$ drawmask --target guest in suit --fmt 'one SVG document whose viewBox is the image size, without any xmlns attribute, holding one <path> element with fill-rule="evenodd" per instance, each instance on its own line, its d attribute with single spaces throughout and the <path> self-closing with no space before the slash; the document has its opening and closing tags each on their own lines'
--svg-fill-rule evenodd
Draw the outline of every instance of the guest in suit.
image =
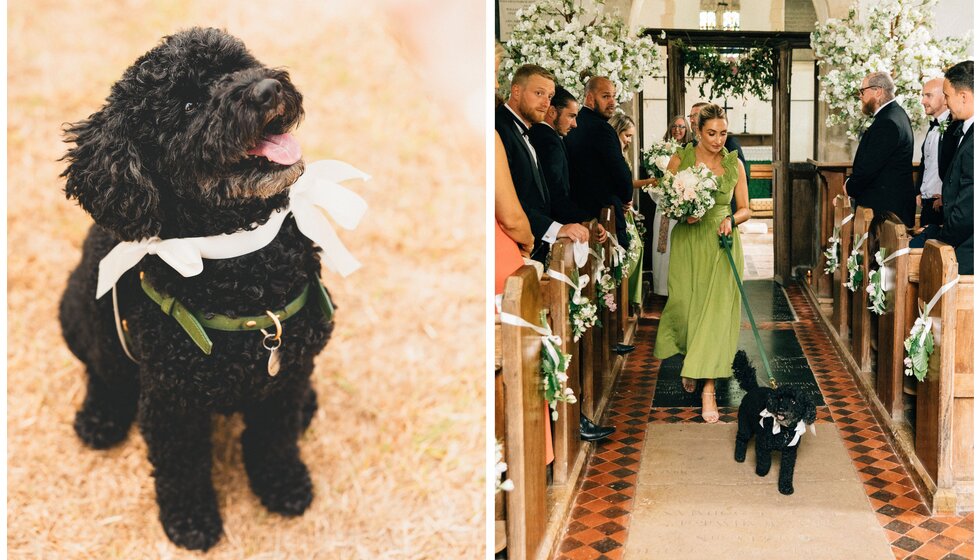
<svg viewBox="0 0 980 560">
<path fill-rule="evenodd" d="M 559 237 L 568 237 L 576 241 L 589 241 L 589 230 L 578 223 L 563 224 L 553 219 L 550 197 L 546 181 L 539 166 L 538 157 L 527 136 L 530 126 L 544 119 L 555 90 L 554 76 L 541 66 L 528 64 L 518 68 L 512 81 L 509 99 L 495 110 L 495 128 L 502 142 L 517 195 L 530 223 L 535 242 L 531 257 L 543 262 L 552 243 Z"/>
<path fill-rule="evenodd" d="M 914 225 L 916 192 L 912 177 L 913 137 L 909 116 L 894 98 L 895 86 L 889 74 L 875 71 L 864 78 L 858 91 L 862 112 L 874 120 L 862 136 L 854 160 L 852 174 L 844 186 L 845 194 L 853 198 L 858 205 L 872 209 L 876 217 L 890 211 L 894 213 L 909 227 Z"/>
<path fill-rule="evenodd" d="M 929 226 L 909 243 L 911 247 L 922 247 L 927 239 L 935 238 L 954 247 L 960 274 L 973 275 L 973 244 L 974 232 L 973 193 L 974 145 L 973 136 L 974 104 L 973 95 L 974 61 L 966 61 L 954 65 L 946 71 L 942 88 L 946 103 L 954 119 L 963 121 L 962 134 L 942 186 L 943 208 L 943 223 L 941 227 Z"/>
<path fill-rule="evenodd" d="M 734 134 L 728 134 L 724 146 L 728 152 L 737 152 L 737 157 L 741 162 L 745 170 L 749 169 L 741 146 Z M 692 105 L 688 118 L 694 133 L 692 133 L 694 146 L 698 144 L 697 130 L 698 116 L 701 108 L 709 104 L 705 102 L 698 102 Z M 733 214 L 738 210 L 734 196 L 730 205 Z"/>
<path fill-rule="evenodd" d="M 627 248 L 628 238 L 626 231 L 623 207 L 631 202 L 633 190 L 632 175 L 622 155 L 619 139 L 607 121 L 616 113 L 616 87 L 607 77 L 594 77 L 586 84 L 586 96 L 577 120 L 577 127 L 571 130 L 565 139 L 568 155 L 572 199 L 593 218 L 598 218 L 602 208 L 611 205 L 615 207 L 617 235 L 619 243 Z"/>
<path fill-rule="evenodd" d="M 946 105 L 942 89 L 944 78 L 938 77 L 924 82 L 921 101 L 927 116 L 931 117 L 928 130 L 920 150 L 921 155 L 918 170 L 917 191 L 917 200 L 921 209 L 919 224 L 924 227 L 933 224 L 939 225 L 943 223 L 942 208 L 942 179 L 945 169 L 941 173 L 939 164 L 940 140 L 952 117 Z M 952 153 L 947 161 L 947 167 L 951 160 Z M 947 143 L 947 145 L 955 148 L 955 144 Z"/>
<path fill-rule="evenodd" d="M 571 199 L 567 151 L 563 139 L 577 124 L 576 120 L 581 106 L 572 94 L 560 86 L 556 86 L 556 91 L 543 121 L 532 125 L 528 134 L 530 141 L 538 156 L 541 169 L 544 175 L 551 198 L 552 216 L 558 221 L 565 223 L 589 221 L 594 217 Z M 604 241 L 604 233 L 600 242 Z"/>
</svg>

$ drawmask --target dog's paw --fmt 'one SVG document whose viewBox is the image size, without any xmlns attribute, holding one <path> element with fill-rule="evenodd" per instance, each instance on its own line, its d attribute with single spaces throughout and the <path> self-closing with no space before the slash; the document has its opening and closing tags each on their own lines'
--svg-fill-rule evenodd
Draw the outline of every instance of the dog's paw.
<svg viewBox="0 0 980 560">
<path fill-rule="evenodd" d="M 270 461 L 264 465 L 250 465 L 247 461 L 246 468 L 252 489 L 259 498 L 262 504 L 271 512 L 287 516 L 297 516 L 303 514 L 312 502 L 313 496 L 312 482 L 306 466 L 297 458 L 280 461 Z"/>
<path fill-rule="evenodd" d="M 736 447 L 734 454 L 734 460 L 739 463 L 743 463 L 746 458 L 746 449 L 742 448 Z"/>
<path fill-rule="evenodd" d="M 203 505 L 196 509 L 183 509 L 171 508 L 166 512 L 161 505 L 160 519 L 165 532 L 169 539 L 176 545 L 186 549 L 206 551 L 215 545 L 220 539 L 223 529 L 219 512 L 216 508 Z"/>
<path fill-rule="evenodd" d="M 757 466 L 755 470 L 755 472 L 758 476 L 763 477 L 767 476 L 769 472 L 771 467 L 770 466 L 766 466 L 762 467 L 761 466 Z"/>
<path fill-rule="evenodd" d="M 792 484 L 787 484 L 779 483 L 778 488 L 779 492 L 784 495 L 790 495 L 794 493 L 794 488 Z"/>
<path fill-rule="evenodd" d="M 122 441 L 127 437 L 133 418 L 120 417 L 121 415 L 109 413 L 96 407 L 86 406 L 77 412 L 74 422 L 74 429 L 79 438 L 88 446 L 94 449 L 107 449 Z"/>
</svg>

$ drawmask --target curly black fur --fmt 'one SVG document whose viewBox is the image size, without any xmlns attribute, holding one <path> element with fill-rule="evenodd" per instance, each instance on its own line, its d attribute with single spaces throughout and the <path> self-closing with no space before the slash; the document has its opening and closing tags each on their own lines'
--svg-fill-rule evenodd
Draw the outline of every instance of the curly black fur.
<svg viewBox="0 0 980 560">
<path fill-rule="evenodd" d="M 746 394 L 740 404 L 738 414 L 738 429 L 736 437 L 734 458 L 738 462 L 744 462 L 749 441 L 754 435 L 756 439 L 756 475 L 767 476 L 771 466 L 771 454 L 775 451 L 782 452 L 778 484 L 779 492 L 786 495 L 794 493 L 793 476 L 798 448 L 803 438 L 792 446 L 788 446 L 794 437 L 796 424 L 802 420 L 806 425 L 814 424 L 816 417 L 815 407 L 808 393 L 793 387 L 779 386 L 776 390 L 758 385 L 755 368 L 748 359 L 746 353 L 740 350 L 736 354 L 733 364 L 734 376 Z M 765 409 L 772 413 L 776 418 L 766 418 L 760 427 L 760 413 Z M 777 421 L 783 427 L 778 435 L 772 433 L 773 421 Z"/>
<path fill-rule="evenodd" d="M 82 261 L 71 275 L 60 306 L 60 319 L 67 345 L 88 369 L 87 396 L 75 420 L 75 431 L 86 444 L 99 450 L 122 442 L 135 418 L 149 449 L 162 525 L 171 541 L 185 548 L 207 550 L 220 539 L 222 524 L 211 480 L 211 413 L 244 413 L 243 456 L 251 487 L 268 510 L 286 515 L 302 515 L 312 500 L 311 478 L 299 455 L 297 441 L 316 409 L 316 396 L 309 382 L 315 356 L 323 349 L 332 329 L 312 302 L 284 324 L 281 372 L 276 378 L 267 374 L 268 353 L 261 345 L 261 333 L 208 331 L 215 348 L 206 356 L 177 324 L 144 294 L 137 278 L 141 271 L 157 289 L 202 312 L 244 316 L 281 308 L 321 274 L 317 250 L 289 216 L 274 241 L 257 252 L 227 260 L 205 260 L 203 273 L 185 279 L 156 256 L 147 256 L 117 283 L 120 310 L 129 328 L 138 365 L 126 358 L 116 334 L 111 296 L 95 299 L 98 263 L 119 241 L 158 236 L 165 238 L 214 235 L 256 226 L 288 202 L 288 187 L 303 173 L 303 160 L 287 167 L 247 153 L 263 135 L 285 133 L 297 125 L 303 115 L 302 98 L 284 70 L 265 67 L 252 56 L 241 41 L 220 30 L 195 28 L 172 35 L 137 60 L 113 87 L 104 107 L 84 121 L 67 125 L 66 191 L 96 220 L 84 243 Z M 276 85 L 260 93 L 259 82 Z"/>
</svg>

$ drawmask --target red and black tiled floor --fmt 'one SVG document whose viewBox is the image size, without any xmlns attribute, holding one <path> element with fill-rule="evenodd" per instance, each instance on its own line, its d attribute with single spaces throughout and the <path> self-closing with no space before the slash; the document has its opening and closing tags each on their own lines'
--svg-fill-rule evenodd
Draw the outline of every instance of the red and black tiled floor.
<svg viewBox="0 0 980 560">
<path fill-rule="evenodd" d="M 818 421 L 835 422 L 862 481 L 870 502 L 897 559 L 913 560 L 934 559 L 960 560 L 973 558 L 973 513 L 963 517 L 932 517 L 866 404 L 818 320 L 816 312 L 797 285 L 786 288 L 790 303 L 799 320 L 758 325 L 765 329 L 794 328 L 827 405 L 818 408 Z M 657 307 L 643 315 L 635 339 L 636 351 L 631 354 L 617 382 L 604 422 L 618 426 L 616 433 L 598 446 L 590 458 L 556 556 L 560 560 L 610 560 L 623 558 L 647 426 L 652 423 L 702 422 L 698 408 L 651 408 L 660 362 L 652 356 L 656 325 L 663 303 L 661 299 Z M 720 422 L 729 423 L 737 421 L 735 408 L 721 407 Z"/>
</svg>

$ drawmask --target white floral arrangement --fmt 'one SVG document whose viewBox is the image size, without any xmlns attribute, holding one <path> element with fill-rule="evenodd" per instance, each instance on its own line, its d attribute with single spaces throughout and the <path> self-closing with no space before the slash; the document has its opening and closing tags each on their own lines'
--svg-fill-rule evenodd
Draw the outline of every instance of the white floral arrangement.
<svg viewBox="0 0 980 560">
<path fill-rule="evenodd" d="M 880 71 L 889 73 L 895 82 L 897 99 L 911 119 L 913 130 L 924 126 L 926 116 L 920 101 L 921 85 L 925 79 L 943 74 L 944 69 L 967 58 L 970 35 L 961 38 L 951 37 L 938 39 L 931 36 L 938 0 L 858 0 L 849 10 L 846 19 L 829 19 L 823 24 L 817 23 L 810 39 L 817 61 L 822 68 L 819 77 L 821 99 L 829 105 L 827 126 L 846 125 L 849 138 L 856 139 L 870 124 L 870 119 L 861 113 L 856 97 L 863 78 L 870 73 Z"/>
<path fill-rule="evenodd" d="M 843 284 L 852 292 L 856 292 L 863 279 L 863 272 L 860 268 L 863 261 L 863 255 L 856 242 L 855 247 L 852 251 L 846 262 L 846 266 L 848 273 L 848 280 Z"/>
<path fill-rule="evenodd" d="M 713 194 L 718 188 L 718 179 L 704 164 L 700 163 L 694 166 L 683 169 L 676 174 L 665 171 L 664 175 L 657 184 L 645 187 L 646 191 L 659 201 L 659 209 L 670 218 L 680 220 L 689 217 L 701 218 L 714 204 Z"/>
<path fill-rule="evenodd" d="M 618 13 L 604 13 L 604 0 L 585 2 L 578 0 L 541 0 L 516 11 L 517 20 L 510 38 L 504 45 L 510 57 L 501 63 L 499 76 L 501 84 L 509 84 L 517 67 L 530 63 L 544 67 L 555 75 L 557 82 L 579 99 L 584 98 L 584 86 L 592 76 L 606 76 L 615 84 L 617 100 L 622 103 L 630 100 L 636 92 L 642 90 L 645 77 L 662 73 L 660 56 L 650 37 L 630 32 Z"/>
<path fill-rule="evenodd" d="M 587 298 L 581 291 L 570 287 L 571 292 L 571 297 L 569 305 L 569 311 L 570 319 L 573 335 L 573 341 L 576 343 L 587 330 L 598 323 L 598 307 Z M 578 271 L 573 268 L 572 279 L 573 283 L 577 285 L 579 281 Z"/>
<path fill-rule="evenodd" d="M 559 348 L 554 348 L 557 355 L 557 360 L 543 347 L 541 358 L 541 370 L 543 381 L 544 398 L 551 409 L 552 420 L 558 420 L 557 404 L 560 402 L 575 403 L 577 400 L 571 388 L 566 386 L 568 379 L 567 370 L 569 366 L 571 355 L 561 352 Z"/>
<path fill-rule="evenodd" d="M 914 375 L 920 382 L 925 379 L 928 369 L 929 359 L 934 349 L 934 341 L 931 329 L 931 322 L 923 311 L 916 320 L 911 330 L 909 337 L 905 339 L 904 345 L 907 355 L 904 361 L 905 369 L 905 375 L 910 376 Z"/>
<path fill-rule="evenodd" d="M 613 312 L 618 308 L 615 301 L 615 291 L 617 287 L 617 283 L 610 269 L 604 265 L 605 255 L 605 250 L 603 246 L 598 246 L 598 251 L 594 252 L 596 259 L 596 267 L 595 272 L 596 282 L 597 300 L 599 304 Z"/>
<path fill-rule="evenodd" d="M 869 272 L 867 291 L 869 295 L 869 300 L 871 305 L 867 308 L 877 315 L 882 315 L 885 310 L 885 291 L 882 285 L 882 270 L 885 265 L 885 256 L 886 250 L 882 248 L 875 253 L 875 258 L 878 268 Z"/>
<path fill-rule="evenodd" d="M 496 440 L 495 461 L 496 480 L 495 485 L 495 494 L 504 491 L 511 492 L 514 488 L 514 484 L 512 480 L 503 478 L 504 474 L 507 470 L 507 465 L 504 461 L 503 452 L 503 445 L 501 441 Z"/>
<path fill-rule="evenodd" d="M 656 143 L 651 147 L 641 152 L 641 157 L 643 166 L 651 176 L 658 179 L 662 178 L 667 171 L 668 165 L 671 158 L 682 146 L 672 138 L 665 141 L 661 141 Z"/>
<path fill-rule="evenodd" d="M 823 253 L 826 263 L 824 271 L 827 274 L 834 274 L 839 266 L 840 240 L 840 227 L 834 227 L 832 235 L 828 240 L 828 247 Z"/>
</svg>

